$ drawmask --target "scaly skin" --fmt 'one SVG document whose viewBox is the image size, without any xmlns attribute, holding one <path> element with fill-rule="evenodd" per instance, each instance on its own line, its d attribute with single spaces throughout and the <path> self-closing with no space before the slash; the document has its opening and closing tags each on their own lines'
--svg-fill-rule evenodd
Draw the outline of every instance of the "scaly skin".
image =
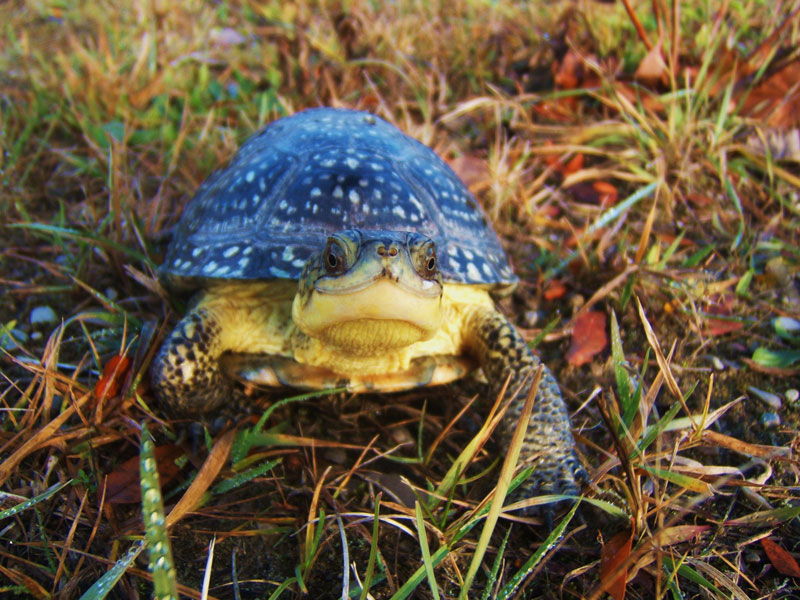
<svg viewBox="0 0 800 600">
<path fill-rule="evenodd" d="M 200 415 L 214 410 L 235 396 L 234 383 L 222 374 L 217 360 L 223 351 L 220 335 L 222 327 L 216 315 L 206 308 L 200 307 L 192 310 L 181 320 L 165 341 L 156 356 L 152 366 L 152 383 L 160 401 L 173 411 L 182 415 Z"/>
<path fill-rule="evenodd" d="M 521 498 L 545 494 L 578 494 L 577 482 L 584 483 L 588 481 L 588 476 L 574 453 L 575 444 L 571 431 L 568 413 L 557 382 L 549 369 L 545 365 L 520 453 L 522 459 L 541 456 L 532 475 L 514 495 Z M 524 340 L 510 322 L 496 310 L 478 308 L 473 311 L 466 325 L 468 350 L 476 356 L 487 378 L 497 394 L 509 378 L 506 394 L 513 397 L 500 425 L 501 447 L 505 450 L 509 444 L 532 384 L 533 374 L 542 362 L 531 351 Z"/>
</svg>

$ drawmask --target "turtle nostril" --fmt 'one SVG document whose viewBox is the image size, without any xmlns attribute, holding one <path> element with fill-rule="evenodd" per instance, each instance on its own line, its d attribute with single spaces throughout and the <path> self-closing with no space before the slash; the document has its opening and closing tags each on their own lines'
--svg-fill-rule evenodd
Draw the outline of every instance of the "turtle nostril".
<svg viewBox="0 0 800 600">
<path fill-rule="evenodd" d="M 392 257 L 397 256 L 398 252 L 397 247 L 393 245 L 388 248 L 382 244 L 377 246 L 376 250 L 378 255 L 382 257 L 390 256 Z"/>
</svg>

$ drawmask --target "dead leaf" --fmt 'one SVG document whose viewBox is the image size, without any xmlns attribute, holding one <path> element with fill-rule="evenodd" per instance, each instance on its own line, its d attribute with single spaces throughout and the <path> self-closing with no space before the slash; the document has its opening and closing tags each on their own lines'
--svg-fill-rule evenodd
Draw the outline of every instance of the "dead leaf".
<svg viewBox="0 0 800 600">
<path fill-rule="evenodd" d="M 649 85 L 655 85 L 661 82 L 666 82 L 667 67 L 663 56 L 661 39 L 660 39 L 645 56 L 638 66 L 634 76 L 638 80 Z"/>
<path fill-rule="evenodd" d="M 710 315 L 717 315 L 725 317 L 733 317 L 735 300 L 734 296 L 730 294 L 724 294 L 722 295 L 713 295 L 707 301 L 705 312 Z M 732 319 L 716 319 L 712 317 L 707 317 L 706 324 L 706 328 L 708 335 L 713 336 L 723 335 L 741 329 L 744 325 L 742 321 Z"/>
<path fill-rule="evenodd" d="M 573 156 L 565 164 L 561 154 L 554 153 L 544 155 L 545 162 L 555 173 L 559 174 L 563 177 L 575 173 L 583 168 L 584 160 L 584 154 L 577 153 Z M 552 142 L 546 139 L 543 146 L 553 146 Z"/>
<path fill-rule="evenodd" d="M 606 208 L 616 204 L 618 197 L 618 189 L 613 185 L 604 181 L 596 181 L 592 184 L 594 189 L 599 195 L 599 203 L 601 207 Z"/>
<path fill-rule="evenodd" d="M 105 501 L 111 504 L 141 503 L 140 473 L 139 468 L 140 459 L 137 455 L 116 466 L 113 471 L 109 473 L 105 480 Z M 164 486 L 178 474 L 179 468 L 175 463 L 175 459 L 181 456 L 182 450 L 177 446 L 170 444 L 165 444 L 155 448 L 154 454 L 157 464 L 160 485 Z"/>
<path fill-rule="evenodd" d="M 562 281 L 558 280 L 551 280 L 546 288 L 543 293 L 545 300 L 550 301 L 561 298 L 566 294 L 567 288 Z"/>
<path fill-rule="evenodd" d="M 190 486 L 166 517 L 166 526 L 171 527 L 188 513 L 196 508 L 211 485 L 227 459 L 236 433 L 236 429 L 229 429 L 218 438 L 201 468 Z"/>
<path fill-rule="evenodd" d="M 770 460 L 791 457 L 792 451 L 789 447 L 763 445 L 748 443 L 722 433 L 707 429 L 702 432 L 703 440 L 710 444 L 726 448 L 744 455 Z"/>
<path fill-rule="evenodd" d="M 556 89 L 569 90 L 576 89 L 581 83 L 583 76 L 582 60 L 575 50 L 569 49 L 560 61 L 554 62 L 551 68 L 553 75 Z"/>
<path fill-rule="evenodd" d="M 782 547 L 768 539 L 765 538 L 760 540 L 763 547 L 770 561 L 777 570 L 783 575 L 795 577 L 800 577 L 800 566 L 794 558 L 785 550 Z"/>
<path fill-rule="evenodd" d="M 633 530 L 622 530 L 602 546 L 599 572 L 601 587 L 615 600 L 624 600 L 626 591 L 628 569 L 622 569 L 613 580 L 609 580 L 618 567 L 628 559 L 631 551 L 633 535 Z"/>
<path fill-rule="evenodd" d="M 475 185 L 484 184 L 491 178 L 490 170 L 486 160 L 469 154 L 465 154 L 448 161 L 449 165 L 461 180 L 472 190 Z"/>
<path fill-rule="evenodd" d="M 577 172 L 583 168 L 584 159 L 584 155 L 579 153 L 572 157 L 572 159 L 562 166 L 560 170 L 564 176 Z"/>
<path fill-rule="evenodd" d="M 770 75 L 753 89 L 744 91 L 737 96 L 746 95 L 742 103 L 742 113 L 758 120 L 770 127 L 789 130 L 800 125 L 800 88 L 797 84 L 800 79 L 800 61 L 788 63 L 779 70 Z M 738 104 L 739 98 L 733 97 L 731 103 L 734 107 Z"/>
<path fill-rule="evenodd" d="M 701 208 L 709 206 L 713 204 L 713 200 L 706 195 L 699 193 L 694 192 L 686 193 L 686 199 L 692 203 L 695 207 Z"/>
<path fill-rule="evenodd" d="M 662 548 L 689 540 L 696 537 L 709 530 L 712 527 L 709 525 L 687 525 L 683 526 L 678 526 L 670 527 L 657 531 L 652 538 L 655 545 Z"/>
<path fill-rule="evenodd" d="M 118 355 L 111 358 L 107 363 L 104 368 L 103 374 L 94 386 L 94 395 L 98 400 L 104 398 L 112 398 L 118 394 L 131 363 L 130 359 L 124 356 Z"/>
<path fill-rule="evenodd" d="M 606 314 L 600 311 L 587 311 L 579 315 L 575 321 L 572 337 L 572 344 L 566 355 L 567 360 L 571 365 L 580 366 L 589 362 L 598 353 L 606 348 L 608 341 L 606 330 Z"/>
</svg>

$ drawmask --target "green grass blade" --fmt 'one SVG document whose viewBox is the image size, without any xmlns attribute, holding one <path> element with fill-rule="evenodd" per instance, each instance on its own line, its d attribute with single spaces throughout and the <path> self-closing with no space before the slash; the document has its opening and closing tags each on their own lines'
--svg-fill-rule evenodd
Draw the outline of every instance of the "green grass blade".
<svg viewBox="0 0 800 600">
<path fill-rule="evenodd" d="M 635 401 L 636 397 L 632 392 L 630 379 L 624 366 L 625 360 L 619 327 L 615 311 L 612 311 L 611 318 L 611 337 L 612 355 L 614 370 L 617 386 L 617 391 L 622 408 L 623 422 L 626 428 L 629 428 L 638 409 Z"/>
<path fill-rule="evenodd" d="M 152 263 L 148 257 L 129 246 L 115 242 L 107 238 L 92 232 L 84 231 L 80 231 L 68 228 L 39 223 L 19 223 L 6 225 L 10 227 L 24 229 L 45 233 L 52 236 L 63 236 L 80 242 L 89 243 L 94 243 L 117 251 L 135 261 L 149 264 L 155 269 L 156 265 Z"/>
<path fill-rule="evenodd" d="M 55 484 L 42 493 L 30 499 L 0 512 L 0 520 L 17 514 L 27 509 L 32 507 L 54 495 L 68 485 L 72 483 L 72 479 L 61 483 Z"/>
<path fill-rule="evenodd" d="M 102 576 L 81 596 L 80 600 L 103 600 L 108 594 L 146 546 L 146 542 L 142 540 L 130 548 L 126 554 L 116 561 L 113 567 Z"/>
<path fill-rule="evenodd" d="M 425 527 L 425 523 L 423 518 L 421 505 L 419 501 L 415 501 L 415 519 L 423 561 L 426 575 L 434 600 L 439 600 L 438 588 L 434 575 L 429 546 L 428 547 L 427 535 Z"/>
<path fill-rule="evenodd" d="M 404 600 L 411 595 L 426 577 L 428 565 L 423 565 L 418 568 L 411 576 L 404 585 L 399 588 L 389 600 Z M 430 558 L 428 562 L 431 568 L 435 568 L 449 553 L 451 549 L 447 546 L 441 546 Z"/>
<path fill-rule="evenodd" d="M 154 453 L 154 442 L 146 426 L 143 423 L 141 437 L 140 464 L 140 479 L 142 495 L 142 511 L 145 527 L 145 537 L 148 543 L 149 569 L 153 577 L 154 597 L 161 599 L 178 599 L 177 586 L 177 577 L 172 556 L 171 546 L 167 530 L 162 498 L 158 476 L 157 464 Z"/>
<path fill-rule="evenodd" d="M 510 580 L 499 592 L 495 600 L 505 600 L 510 597 L 522 582 L 539 563 L 546 553 L 554 547 L 563 534 L 576 512 L 581 502 L 577 501 L 570 511 L 559 523 L 536 551 L 514 575 Z"/>
<path fill-rule="evenodd" d="M 221 482 L 212 489 L 212 494 L 221 494 L 236 488 L 262 475 L 272 469 L 283 460 L 279 458 L 265 462 L 257 466 L 251 468 Z"/>
<path fill-rule="evenodd" d="M 502 564 L 505 551 L 512 528 L 510 526 L 506 531 L 505 535 L 498 550 L 490 572 L 480 600 L 488 600 L 492 591 L 492 587 L 497 580 L 497 575 Z"/>
<path fill-rule="evenodd" d="M 373 523 L 372 536 L 368 561 L 367 568 L 362 585 L 362 589 L 358 600 L 365 600 L 367 596 L 368 592 L 371 587 L 378 550 L 378 541 L 380 518 L 381 493 L 376 496 L 373 517 Z"/>
</svg>

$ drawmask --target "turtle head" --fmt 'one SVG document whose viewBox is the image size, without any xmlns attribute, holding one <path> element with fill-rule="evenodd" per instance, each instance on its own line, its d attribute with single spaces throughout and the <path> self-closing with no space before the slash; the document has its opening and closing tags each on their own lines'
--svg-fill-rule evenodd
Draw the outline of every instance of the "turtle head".
<svg viewBox="0 0 800 600">
<path fill-rule="evenodd" d="M 292 307 L 293 320 L 302 332 L 344 352 L 364 356 L 399 348 L 432 338 L 442 323 L 442 278 L 437 266 L 436 249 L 433 241 L 422 234 L 410 232 L 347 230 L 329 236 L 323 248 L 309 258 L 304 269 Z"/>
</svg>

